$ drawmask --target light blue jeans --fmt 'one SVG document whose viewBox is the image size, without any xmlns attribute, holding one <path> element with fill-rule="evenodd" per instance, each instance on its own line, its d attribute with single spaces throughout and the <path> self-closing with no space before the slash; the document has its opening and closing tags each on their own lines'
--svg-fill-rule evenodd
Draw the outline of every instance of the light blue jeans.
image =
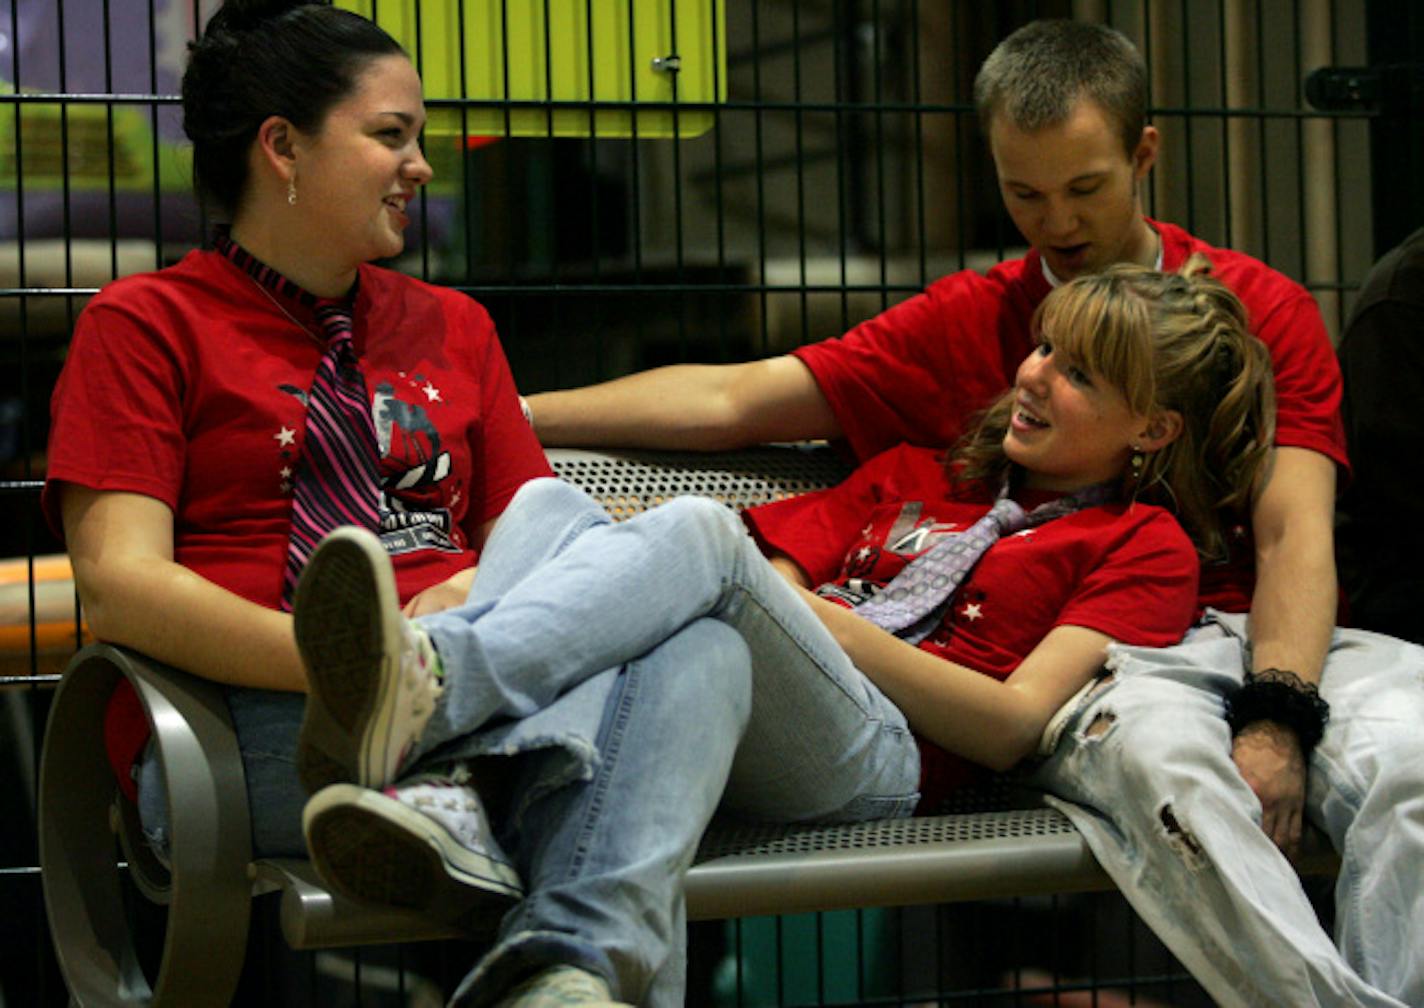
<svg viewBox="0 0 1424 1008">
<path fill-rule="evenodd" d="M 497 828 L 526 880 L 529 896 L 503 920 L 496 946 L 460 984 L 454 1004 L 482 1005 L 542 963 L 578 963 L 607 977 L 619 999 L 668 1008 L 684 1003 L 685 963 L 682 876 L 717 803 L 740 815 L 776 821 L 851 820 L 909 815 L 918 801 L 919 755 L 904 717 L 852 664 L 809 608 L 762 556 L 733 512 L 716 502 L 686 497 L 617 525 L 584 493 L 554 479 L 529 482 L 516 494 L 486 544 L 467 605 L 420 619 L 447 670 L 445 692 L 424 732 L 419 755 L 425 762 L 519 750 L 515 802 Z M 538 734 L 496 745 L 481 727 L 507 725 L 522 731 L 537 722 L 550 740 L 591 733 L 597 755 L 589 776 L 568 785 L 567 757 L 556 745 L 540 751 Z M 596 733 L 550 716 L 591 690 L 607 691 Z"/>
<path fill-rule="evenodd" d="M 1307 816 L 1329 835 L 1343 861 L 1336 888 L 1336 943 L 1322 930 L 1292 868 L 1261 830 L 1259 803 L 1232 763 L 1223 698 L 1239 687 L 1248 660 L 1244 617 L 1213 614 L 1178 647 L 1163 649 L 1113 647 L 1109 658 L 1113 679 L 1086 698 L 1053 754 L 1032 775 L 1085 836 L 1096 856 L 1145 921 L 1221 1005 L 1424 1005 L 1424 688 L 1424 649 L 1361 631 L 1337 630 L 1322 681 L 1322 693 L 1332 706 L 1329 726 L 1309 765 Z"/>
<path fill-rule="evenodd" d="M 434 642 L 446 671 L 446 689 L 424 733 L 413 771 L 460 759 L 482 758 L 477 775 L 500 773 L 513 798 L 500 805 L 495 828 L 525 880 L 528 896 L 502 920 L 495 946 L 460 984 L 451 1003 L 469 1007 L 493 1001 L 517 979 L 549 963 L 576 963 L 609 979 L 616 997 L 659 1008 L 685 1003 L 685 917 L 680 882 L 717 804 L 743 815 L 775 821 L 850 820 L 910 815 L 918 801 L 919 753 L 902 715 L 851 663 L 804 602 L 762 557 L 735 514 L 712 501 L 684 498 L 616 526 L 581 490 L 544 478 L 520 489 L 490 536 L 467 604 L 419 620 Z M 303 855 L 300 819 L 304 801 L 292 760 L 302 709 L 301 696 L 235 689 L 228 694 L 246 770 L 256 857 Z M 149 772 L 139 789 L 146 829 L 160 838 L 166 824 L 166 802 L 157 772 Z M 487 761 L 503 757 L 507 771 Z"/>
</svg>

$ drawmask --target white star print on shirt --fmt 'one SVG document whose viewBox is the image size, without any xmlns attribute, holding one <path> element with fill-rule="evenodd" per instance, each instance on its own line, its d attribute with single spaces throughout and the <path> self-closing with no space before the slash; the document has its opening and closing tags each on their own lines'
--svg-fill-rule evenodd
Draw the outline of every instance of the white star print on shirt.
<svg viewBox="0 0 1424 1008">
<path fill-rule="evenodd" d="M 283 426 L 274 437 L 282 446 L 290 446 L 294 444 L 296 430 Z"/>
<path fill-rule="evenodd" d="M 976 621 L 983 616 L 980 603 L 968 603 L 960 613 L 967 619 L 971 621 Z"/>
<path fill-rule="evenodd" d="M 420 389 L 426 396 L 428 402 L 441 402 L 441 392 L 435 387 L 431 381 L 427 380 L 426 384 Z"/>
</svg>

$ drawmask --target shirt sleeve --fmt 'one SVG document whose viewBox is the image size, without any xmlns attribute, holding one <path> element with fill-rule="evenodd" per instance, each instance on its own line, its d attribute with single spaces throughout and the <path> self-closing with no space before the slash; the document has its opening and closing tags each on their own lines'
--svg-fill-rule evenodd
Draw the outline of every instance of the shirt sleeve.
<svg viewBox="0 0 1424 1008">
<path fill-rule="evenodd" d="M 1096 630 L 1126 644 L 1159 647 L 1177 644 L 1191 625 L 1196 614 L 1199 561 L 1193 545 L 1174 517 L 1160 508 L 1138 504 L 1130 510 L 1143 513 L 1137 522 L 1128 523 L 1068 600 L 1056 621 L 1057 625 L 1074 625 Z"/>
<path fill-rule="evenodd" d="M 97 490 L 135 492 L 158 499 L 176 511 L 184 477 L 186 446 L 183 424 L 185 369 L 181 353 L 155 327 L 142 321 L 142 312 L 118 306 L 111 300 L 95 300 L 79 317 L 64 367 L 52 395 L 47 474 L 41 505 L 52 529 L 62 537 L 58 484 L 72 483 Z"/>
<path fill-rule="evenodd" d="M 816 585 L 831 581 L 839 574 L 846 551 L 885 492 L 884 480 L 894 463 L 893 450 L 882 454 L 856 469 L 847 479 L 835 487 L 748 509 L 743 512 L 743 519 L 764 552 L 785 554 L 797 563 Z"/>
<path fill-rule="evenodd" d="M 1338 361 L 1315 300 L 1303 289 L 1297 288 L 1258 320 L 1252 320 L 1254 330 L 1267 346 L 1272 356 L 1277 408 L 1276 444 L 1309 449 L 1325 455 L 1346 469 L 1348 465 L 1341 411 L 1342 381 Z"/>
<path fill-rule="evenodd" d="M 987 277 L 967 269 L 940 280 L 920 294 L 855 327 L 846 335 L 797 349 L 794 354 L 809 368 L 831 407 L 856 459 L 863 461 L 899 443 L 941 448 L 951 445 L 963 432 L 970 417 L 988 405 L 1009 383 L 1015 367 L 1027 348 L 1027 317 L 1033 309 L 996 276 Z"/>
</svg>

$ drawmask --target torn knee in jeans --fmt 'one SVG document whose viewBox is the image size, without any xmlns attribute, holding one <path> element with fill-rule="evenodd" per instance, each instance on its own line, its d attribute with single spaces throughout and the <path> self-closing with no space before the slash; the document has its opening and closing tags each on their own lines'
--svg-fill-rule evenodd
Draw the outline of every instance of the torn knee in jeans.
<svg viewBox="0 0 1424 1008">
<path fill-rule="evenodd" d="M 1204 862 L 1204 853 L 1198 842 L 1191 832 L 1186 829 L 1178 819 L 1169 799 L 1159 809 L 1158 815 L 1163 831 L 1163 835 L 1169 847 L 1180 856 L 1188 867 L 1193 869 L 1201 867 Z"/>
</svg>

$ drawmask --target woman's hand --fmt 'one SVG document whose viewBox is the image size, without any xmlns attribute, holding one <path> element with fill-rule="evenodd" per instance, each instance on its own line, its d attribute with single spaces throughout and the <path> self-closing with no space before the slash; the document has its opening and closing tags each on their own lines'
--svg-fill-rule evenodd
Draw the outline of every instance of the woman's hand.
<svg viewBox="0 0 1424 1008">
<path fill-rule="evenodd" d="M 403 614 L 408 618 L 446 610 L 464 604 L 467 599 L 475 578 L 477 567 L 472 565 L 447 579 L 425 589 L 409 599 L 403 610 Z"/>
</svg>

